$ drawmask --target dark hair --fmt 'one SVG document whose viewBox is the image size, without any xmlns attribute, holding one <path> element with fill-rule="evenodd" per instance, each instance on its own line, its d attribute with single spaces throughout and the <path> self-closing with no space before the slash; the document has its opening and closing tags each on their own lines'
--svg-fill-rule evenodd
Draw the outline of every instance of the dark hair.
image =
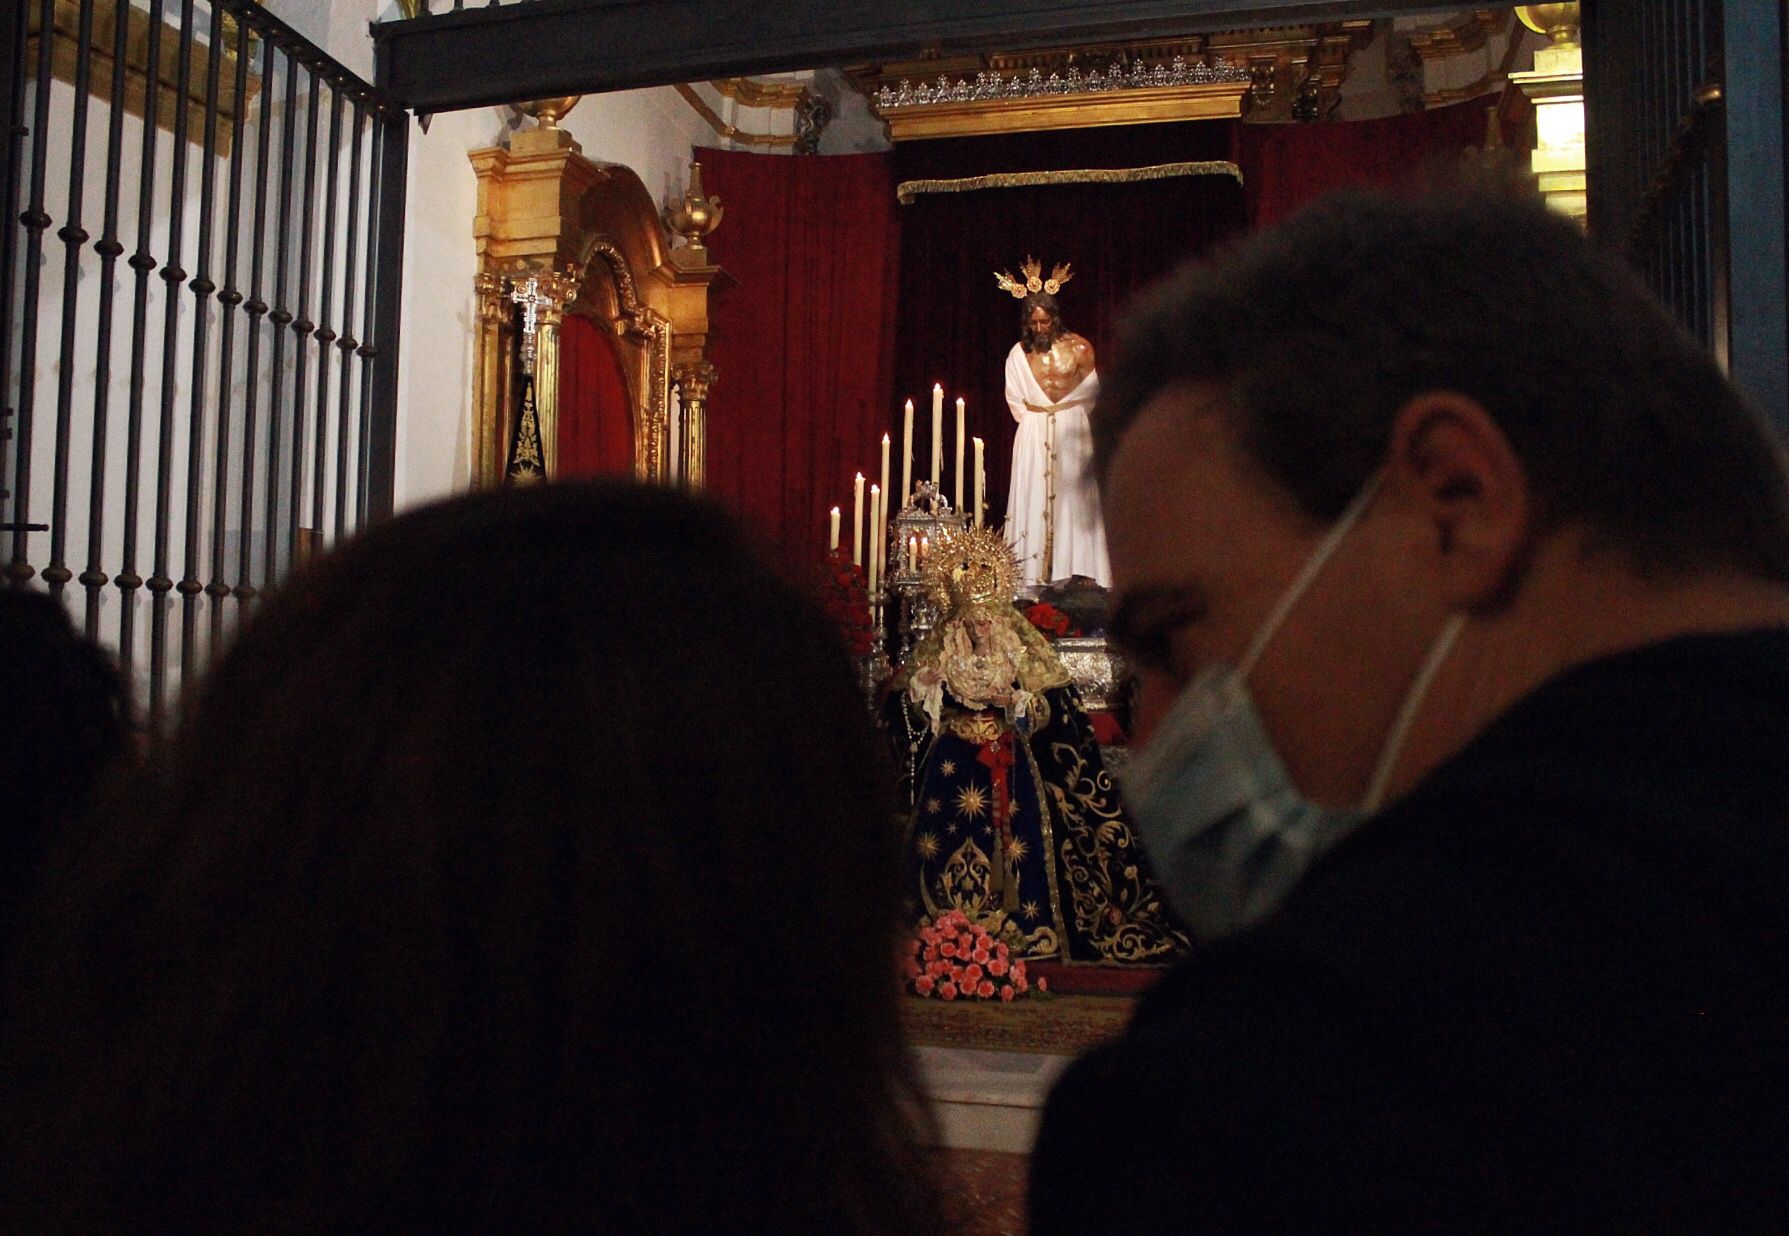
<svg viewBox="0 0 1789 1236">
<path fill-rule="evenodd" d="M 41 850 L 50 836 L 78 821 L 103 779 L 124 762 L 131 749 L 130 709 L 122 680 L 108 653 L 76 632 L 64 605 L 42 592 L 0 588 L 0 809 L 0 915 L 6 915 L 36 880 Z"/>
<path fill-rule="evenodd" d="M 159 771 L 154 810 L 69 857 L 61 929 L 47 941 L 66 1000 L 43 1001 L 31 1026 L 38 1120 L 13 1161 L 45 1212 L 32 1230 L 306 1231 L 930 1231 L 936 1224 L 916 1142 L 926 1122 L 899 1021 L 900 849 L 890 774 L 836 634 L 816 608 L 769 570 L 719 508 L 665 490 L 606 484 L 518 489 L 452 501 L 379 525 L 304 571 L 268 602 L 201 686 Z"/>
<path fill-rule="evenodd" d="M 1062 317 L 1058 301 L 1053 294 L 1045 292 L 1028 294 L 1021 302 L 1021 338 L 1029 343 L 1031 329 L 1030 318 L 1035 310 L 1041 308 L 1048 311 L 1059 333 L 1062 326 Z"/>
<path fill-rule="evenodd" d="M 1127 427 L 1152 397 L 1177 384 L 1214 384 L 1222 390 L 1240 442 L 1255 462 L 1314 518 L 1334 520 L 1384 458 L 1392 419 L 1405 401 L 1428 390 L 1447 389 L 1479 400 L 1507 435 L 1526 472 L 1540 530 L 1576 525 L 1649 576 L 1716 566 L 1789 582 L 1789 494 L 1781 445 L 1704 352 L 1675 324 L 1626 267 L 1532 194 L 1455 185 L 1418 194 L 1354 191 L 1331 195 L 1213 261 L 1185 269 L 1144 303 L 1126 325 L 1115 366 L 1105 371 L 1093 425 L 1096 470 L 1103 476 Z"/>
</svg>

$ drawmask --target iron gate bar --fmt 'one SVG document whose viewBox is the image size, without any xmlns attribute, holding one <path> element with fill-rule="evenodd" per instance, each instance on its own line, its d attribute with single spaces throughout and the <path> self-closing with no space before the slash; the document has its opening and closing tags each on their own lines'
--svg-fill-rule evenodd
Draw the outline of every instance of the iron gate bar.
<svg viewBox="0 0 1789 1236">
<path fill-rule="evenodd" d="M 128 57 L 114 54 L 109 101 L 106 190 L 101 239 L 94 246 L 100 258 L 99 295 L 92 437 L 92 463 L 87 566 L 78 579 L 86 590 L 85 631 L 89 639 L 98 639 L 102 593 L 109 579 L 103 568 L 105 492 L 108 458 L 108 423 L 116 260 L 124 251 L 117 232 L 122 173 L 122 157 Z M 114 50 L 128 45 L 130 5 L 116 4 L 113 41 Z"/>
<path fill-rule="evenodd" d="M 244 464 L 239 517 L 241 521 L 238 580 L 232 591 L 243 610 L 258 594 L 252 575 L 253 562 L 256 460 L 260 457 L 255 449 L 259 387 L 257 377 L 263 319 L 270 309 L 264 297 L 263 264 L 271 140 L 274 121 L 270 87 L 274 79 L 273 45 L 264 43 L 261 112 L 258 124 L 254 213 L 250 263 L 250 297 L 245 305 L 247 338 L 243 436 Z"/>
<path fill-rule="evenodd" d="M 317 388 L 312 475 L 312 535 L 320 539 L 323 535 L 326 506 L 325 470 L 327 465 L 330 364 L 330 344 L 337 334 L 330 325 L 332 314 L 336 201 L 339 185 L 340 136 L 342 117 L 342 100 L 340 92 L 332 89 L 329 140 L 329 164 L 325 190 L 324 220 L 321 247 L 324 258 L 322 265 L 322 284 L 318 303 L 317 326 L 313 334 L 318 346 Z"/>
<path fill-rule="evenodd" d="M 14 519 L 12 556 L 5 573 L 13 585 L 23 585 L 35 573 L 29 564 L 28 535 L 32 435 L 35 406 L 36 351 L 43 234 L 50 221 L 45 209 L 45 186 L 50 106 L 51 57 L 48 37 L 40 37 L 36 68 L 34 120 L 32 126 L 32 160 L 29 206 L 19 219 L 26 229 L 23 309 L 19 365 L 19 396 L 12 429 L 15 455 L 15 476 L 12 498 Z M 42 31 L 52 30 L 54 0 L 42 0 L 40 18 Z M 10 285 L 5 291 L 10 301 Z"/>
<path fill-rule="evenodd" d="M 6 49 L 9 83 L 0 98 L 0 135 L 7 143 L 7 155 L 0 167 L 0 387 L 0 530 L 8 529 L 11 518 L 11 496 L 6 477 L 6 444 L 11 438 L 14 409 L 12 401 L 13 381 L 12 355 L 13 295 L 17 234 L 13 222 L 17 214 L 24 145 L 25 62 L 24 49 L 28 15 L 28 0 L 0 0 L 0 46 Z"/>
<path fill-rule="evenodd" d="M 211 578 L 205 589 L 209 602 L 211 655 L 221 647 L 224 631 L 224 601 L 233 591 L 225 580 L 229 490 L 229 470 L 233 393 L 234 331 L 237 312 L 244 298 L 236 285 L 241 238 L 242 174 L 246 159 L 244 145 L 250 31 L 245 23 L 236 22 L 236 62 L 232 96 L 234 103 L 231 134 L 231 162 L 222 289 L 218 290 L 220 342 L 218 389 L 219 415 L 214 479 Z M 253 456 L 245 437 L 244 466 L 252 487 Z M 240 509 L 245 522 L 252 508 L 246 500 Z M 253 390 L 252 369 L 244 386 Z M 241 536 L 247 540 L 246 526 Z"/>
<path fill-rule="evenodd" d="M 367 397 L 371 408 L 387 410 L 383 415 L 365 416 L 369 404 L 363 400 L 363 433 L 366 446 L 360 477 L 363 487 L 361 520 L 387 518 L 392 514 L 395 494 L 396 424 L 405 215 L 405 193 L 409 120 L 400 110 L 383 112 L 375 132 L 372 200 L 377 203 L 376 259 L 371 269 L 377 294 L 368 298 L 370 324 L 359 352 L 370 366 Z"/>
<path fill-rule="evenodd" d="M 182 635 L 181 648 L 182 683 L 189 682 L 197 664 L 197 602 L 203 586 L 198 577 L 203 555 L 201 532 L 210 310 L 210 298 L 217 287 L 211 278 L 219 80 L 222 61 L 222 8 L 213 1 L 210 8 L 201 173 L 200 215 L 195 276 L 188 286 L 193 295 L 194 317 L 188 427 L 187 503 L 184 536 L 184 570 L 176 587 L 181 596 Z M 227 423 L 220 413 L 219 431 L 227 435 Z"/>
<path fill-rule="evenodd" d="M 290 326 L 294 336 L 294 382 L 292 412 L 292 451 L 289 484 L 287 569 L 299 565 L 299 530 L 303 503 L 309 347 L 308 341 L 314 325 L 310 315 L 310 281 L 313 253 L 313 229 L 319 100 L 318 78 L 306 66 L 309 83 L 305 145 L 305 168 L 302 204 L 299 216 L 300 246 L 295 316 Z"/>
<path fill-rule="evenodd" d="M 155 255 L 149 252 L 155 218 L 155 177 L 156 117 L 162 93 L 145 85 L 143 93 L 143 184 L 137 195 L 137 251 L 130 255 L 130 268 L 137 272 L 135 303 L 131 312 L 130 359 L 130 415 L 124 450 L 124 550 L 119 571 L 111 577 L 121 596 L 118 613 L 118 659 L 128 666 L 134 664 L 137 612 L 137 589 L 143 587 L 143 577 L 137 573 L 137 515 L 142 498 L 143 430 L 143 385 L 149 329 L 149 272 L 156 268 Z M 160 66 L 162 39 L 162 0 L 149 0 L 149 64 Z"/>
<path fill-rule="evenodd" d="M 69 201 L 65 223 L 56 234 L 64 244 L 61 329 L 52 484 L 52 501 L 50 557 L 41 577 L 59 601 L 72 574 L 66 564 L 69 451 L 72 431 L 74 392 L 74 352 L 81 252 L 90 235 L 82 228 L 85 150 L 91 70 L 91 49 L 94 14 L 92 3 L 82 3 L 79 17 L 74 88 L 75 96 L 70 137 Z M 50 38 L 39 37 L 39 54 L 48 57 Z"/>
<path fill-rule="evenodd" d="M 285 327 L 294 319 L 285 304 L 294 147 L 297 113 L 297 60 L 286 50 L 286 93 L 281 135 L 282 150 L 277 228 L 273 309 L 268 318 L 272 326 L 271 374 L 268 422 L 267 486 L 264 537 L 263 590 L 271 588 L 277 572 L 279 536 L 278 502 L 281 467 L 279 423 L 283 409 L 281 370 L 283 365 Z"/>
<path fill-rule="evenodd" d="M 151 640 L 149 718 L 152 729 L 160 724 L 165 706 L 168 605 L 166 599 L 174 584 L 170 574 L 174 419 L 179 357 L 179 292 L 187 273 L 181 265 L 183 252 L 191 57 L 195 0 L 182 0 L 177 48 L 174 126 L 167 256 L 159 275 L 164 283 L 162 358 L 154 520 L 153 573 L 149 579 Z"/>
<path fill-rule="evenodd" d="M 348 264 L 344 280 L 342 307 L 343 331 L 336 343 L 339 356 L 339 398 L 335 508 L 332 536 L 338 540 L 343 534 L 348 496 L 348 445 L 352 412 L 351 397 L 354 352 L 358 344 L 354 334 L 354 301 L 359 269 L 359 232 L 361 165 L 363 154 L 363 131 L 368 119 L 363 104 L 357 100 L 353 105 L 352 140 L 350 164 L 349 215 L 345 252 Z"/>
</svg>

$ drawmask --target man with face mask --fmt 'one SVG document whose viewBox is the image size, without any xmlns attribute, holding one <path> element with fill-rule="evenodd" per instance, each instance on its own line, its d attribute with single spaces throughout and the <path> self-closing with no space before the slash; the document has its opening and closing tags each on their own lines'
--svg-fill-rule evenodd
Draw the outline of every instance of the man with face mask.
<svg viewBox="0 0 1789 1236">
<path fill-rule="evenodd" d="M 1126 1036 L 1074 1065 L 1051 1096 L 1032 1163 L 1032 1231 L 1784 1230 L 1789 1224 L 1783 1157 L 1789 1023 L 1789 492 L 1780 445 L 1714 366 L 1613 259 L 1527 196 L 1448 190 L 1420 197 L 1336 196 L 1164 288 L 1134 317 L 1093 422 L 1118 605 L 1113 627 L 1140 670 L 1143 743 L 1123 787 L 1167 895 L 1204 946 L 1143 998 Z"/>
</svg>

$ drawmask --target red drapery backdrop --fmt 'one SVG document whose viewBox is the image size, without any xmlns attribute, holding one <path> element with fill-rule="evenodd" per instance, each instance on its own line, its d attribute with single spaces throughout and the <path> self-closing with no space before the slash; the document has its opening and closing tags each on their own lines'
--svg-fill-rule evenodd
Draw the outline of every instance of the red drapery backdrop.
<svg viewBox="0 0 1789 1236">
<path fill-rule="evenodd" d="M 560 326 L 558 429 L 558 475 L 568 478 L 632 474 L 632 403 L 616 346 L 592 320 L 576 315 L 567 315 Z"/>
<path fill-rule="evenodd" d="M 824 552 L 827 508 L 842 506 L 845 540 L 851 536 L 852 474 L 861 470 L 873 482 L 890 395 L 897 226 L 891 158 L 885 154 L 799 157 L 698 150 L 708 188 L 722 199 L 726 219 L 710 240 L 713 257 L 739 284 L 716 296 L 713 357 L 719 373 L 708 411 L 708 488 L 745 515 L 795 564 Z"/>
<path fill-rule="evenodd" d="M 1030 254 L 1046 264 L 1072 262 L 1076 273 L 1059 298 L 1067 327 L 1089 338 L 1103 359 L 1124 305 L 1148 284 L 1245 225 L 1243 188 L 1232 175 L 1219 173 L 1122 184 L 1073 183 L 922 194 L 900 209 L 901 268 L 893 416 L 898 472 L 900 400 L 915 399 L 915 479 L 929 474 L 931 452 L 930 392 L 935 381 L 946 387 L 944 469 L 947 491 L 952 485 L 955 449 L 954 398 L 968 400 L 967 433 L 986 440 L 989 520 L 997 523 L 1004 514 L 1015 424 L 1004 400 L 1003 365 L 1019 334 L 1019 302 L 995 286 L 995 269 L 1013 271 Z M 1002 173 L 1227 161 L 1231 158 L 1231 124 L 1203 122 L 913 142 L 898 147 L 895 157 L 899 181 L 962 178 Z"/>
<path fill-rule="evenodd" d="M 930 388 L 935 381 L 969 400 L 970 433 L 987 439 L 990 515 L 1003 514 L 1013 426 L 1002 395 L 1001 366 L 1018 332 L 1017 302 L 993 286 L 992 270 L 1013 268 L 1030 253 L 1049 263 L 1072 261 L 1079 272 L 1062 297 L 1066 321 L 1106 355 L 1123 306 L 1151 282 L 1242 229 L 1269 225 L 1305 202 L 1337 187 L 1390 182 L 1484 142 L 1489 98 L 1384 120 L 1292 126 L 1199 122 L 903 143 L 894 153 L 814 158 L 699 150 L 708 184 L 728 209 L 710 249 L 739 284 L 716 297 L 713 353 L 720 375 L 709 405 L 709 490 L 738 509 L 794 561 L 812 560 L 823 548 L 827 507 L 840 505 L 849 538 L 852 473 L 874 479 L 881 433 L 892 430 L 899 478 L 899 401 L 916 400 L 915 476 L 930 468 Z M 1194 161 L 1234 161 L 1245 183 L 1217 174 L 1115 185 L 1056 185 L 919 195 L 912 206 L 896 205 L 897 182 L 1043 170 L 1134 167 Z M 954 414 L 946 407 L 946 476 L 954 470 Z"/>
<path fill-rule="evenodd" d="M 1244 169 L 1251 227 L 1269 227 L 1299 206 L 1327 192 L 1346 187 L 1387 185 L 1420 172 L 1428 165 L 1455 161 L 1469 148 L 1485 144 L 1488 116 L 1496 95 L 1453 105 L 1375 120 L 1315 124 L 1237 125 L 1236 160 Z"/>
</svg>

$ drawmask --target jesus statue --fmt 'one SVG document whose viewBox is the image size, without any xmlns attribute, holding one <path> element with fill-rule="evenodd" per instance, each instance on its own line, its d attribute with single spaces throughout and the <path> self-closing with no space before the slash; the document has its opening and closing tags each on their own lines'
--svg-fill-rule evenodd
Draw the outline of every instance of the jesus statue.
<svg viewBox="0 0 1789 1236">
<path fill-rule="evenodd" d="M 1033 586 L 1079 574 L 1110 587 L 1111 577 L 1097 497 L 1090 475 L 1092 449 L 1088 415 L 1099 390 L 1094 350 L 1088 339 L 1065 329 L 1055 293 L 1073 276 L 1068 264 L 1056 266 L 1048 280 L 1041 278 L 1042 265 L 1029 257 L 1022 269 L 1023 281 L 1003 273 L 996 276 L 1001 287 L 1022 301 L 1021 337 L 1009 353 L 1005 367 L 1005 396 L 1018 427 L 1015 435 L 1005 531 L 1019 561 L 1022 583 Z"/>
</svg>

